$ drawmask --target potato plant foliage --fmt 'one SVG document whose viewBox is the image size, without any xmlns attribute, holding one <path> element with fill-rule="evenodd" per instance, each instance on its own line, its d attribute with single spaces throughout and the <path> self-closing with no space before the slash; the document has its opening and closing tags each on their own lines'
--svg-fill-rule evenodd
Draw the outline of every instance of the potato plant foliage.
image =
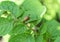
<svg viewBox="0 0 60 42">
<path fill-rule="evenodd" d="M 3 0 L 1 1 L 0 2 L 0 36 L 2 36 L 2 37 L 8 34 L 9 36 L 10 34 L 10 37 L 8 41 L 9 42 L 60 42 L 60 6 L 59 8 L 60 4 L 58 0 L 23 0 L 23 2 L 20 0 Z M 19 3 L 21 4 L 16 4 Z"/>
</svg>

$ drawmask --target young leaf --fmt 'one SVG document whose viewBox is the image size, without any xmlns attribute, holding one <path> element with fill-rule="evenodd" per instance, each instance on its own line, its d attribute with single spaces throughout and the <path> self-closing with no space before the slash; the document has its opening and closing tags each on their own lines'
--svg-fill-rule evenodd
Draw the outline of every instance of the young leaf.
<svg viewBox="0 0 60 42">
<path fill-rule="evenodd" d="M 47 32 L 47 28 L 45 23 L 43 24 L 42 24 L 40 32 L 40 34 L 43 34 Z"/>
</svg>

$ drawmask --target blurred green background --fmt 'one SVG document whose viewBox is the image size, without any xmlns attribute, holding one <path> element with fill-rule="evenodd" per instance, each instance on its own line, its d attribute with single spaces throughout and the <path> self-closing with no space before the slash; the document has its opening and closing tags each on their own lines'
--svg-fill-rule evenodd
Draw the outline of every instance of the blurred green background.
<svg viewBox="0 0 60 42">
<path fill-rule="evenodd" d="M 47 10 L 45 15 L 44 16 L 45 19 L 50 20 L 58 18 L 60 21 L 60 0 L 40 0 L 40 2 L 44 5 L 45 5 Z"/>
</svg>

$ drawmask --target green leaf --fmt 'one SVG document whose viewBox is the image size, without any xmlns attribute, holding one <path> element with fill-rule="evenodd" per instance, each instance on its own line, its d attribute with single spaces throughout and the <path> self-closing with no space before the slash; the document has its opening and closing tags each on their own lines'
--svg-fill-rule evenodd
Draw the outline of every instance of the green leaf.
<svg viewBox="0 0 60 42">
<path fill-rule="evenodd" d="M 43 35 L 38 35 L 35 40 L 37 42 L 44 42 Z"/>
<path fill-rule="evenodd" d="M 9 41 L 10 42 L 35 42 L 34 37 L 30 34 L 17 34 L 19 35 L 15 35 L 11 36 L 11 37 Z"/>
<path fill-rule="evenodd" d="M 46 25 L 47 29 L 47 31 L 50 35 L 51 36 L 54 38 L 55 37 L 60 36 L 60 23 L 55 20 L 51 20 L 53 21 L 47 21 L 45 25 Z"/>
<path fill-rule="evenodd" d="M 8 19 L 2 18 L 0 18 L 0 36 L 2 36 L 8 34 L 13 28 L 13 21 Z"/>
<path fill-rule="evenodd" d="M 43 15 L 44 15 L 44 14 L 46 10 L 46 8 L 42 6 L 40 2 L 37 0 L 25 0 L 23 4 L 21 6 L 22 10 L 23 8 L 24 13 L 22 17 L 23 18 L 26 16 L 30 17 L 28 21 L 26 22 L 29 22 L 37 20 L 41 20 Z"/>
<path fill-rule="evenodd" d="M 15 34 L 13 35 L 18 34 L 26 33 L 28 31 L 28 27 L 26 25 L 22 24 L 16 24 L 16 25 L 11 32 L 12 35 Z"/>
<path fill-rule="evenodd" d="M 20 9 L 19 8 L 14 2 L 10 1 L 2 1 L 0 4 L 0 10 L 6 11 L 10 12 L 13 16 L 17 17 L 21 15 L 20 13 Z"/>
<path fill-rule="evenodd" d="M 41 28 L 40 33 L 41 34 L 43 34 L 47 32 L 47 28 L 45 23 L 43 23 L 41 27 L 39 28 Z"/>
</svg>

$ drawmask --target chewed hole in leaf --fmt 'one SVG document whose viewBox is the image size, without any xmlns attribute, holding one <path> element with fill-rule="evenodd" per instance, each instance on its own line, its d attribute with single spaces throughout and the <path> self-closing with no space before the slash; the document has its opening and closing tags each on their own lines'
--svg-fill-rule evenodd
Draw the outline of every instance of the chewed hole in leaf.
<svg viewBox="0 0 60 42">
<path fill-rule="evenodd" d="M 6 10 L 0 10 L 0 14 L 10 14 L 12 13 Z"/>
<path fill-rule="evenodd" d="M 1 15 L 1 17 L 6 18 L 10 15 L 10 12 L 6 11 L 3 11 Z"/>
<path fill-rule="evenodd" d="M 3 14 L 4 15 L 0 15 L 2 16 L 0 17 L 7 18 L 7 15 Z"/>
</svg>

